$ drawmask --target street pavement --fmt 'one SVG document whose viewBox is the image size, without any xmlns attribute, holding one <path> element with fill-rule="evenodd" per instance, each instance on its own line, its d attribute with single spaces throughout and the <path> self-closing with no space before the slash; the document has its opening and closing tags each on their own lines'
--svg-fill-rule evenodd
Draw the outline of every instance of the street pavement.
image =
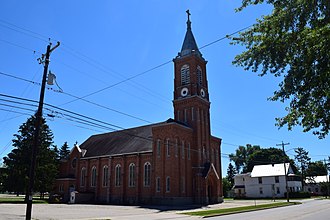
<svg viewBox="0 0 330 220">
<path fill-rule="evenodd" d="M 200 217 L 189 216 L 181 214 L 182 212 L 202 210 L 226 208 L 260 204 L 271 203 L 274 201 L 268 200 L 225 200 L 224 203 L 202 207 L 194 207 L 190 206 L 180 207 L 172 207 L 158 206 L 150 207 L 128 206 L 104 205 L 57 204 L 33 204 L 32 218 L 40 220 L 55 220 L 59 219 L 64 220 L 93 220 L 100 219 L 123 220 L 129 219 L 140 220 L 151 219 L 149 220 L 164 219 L 172 219 L 187 220 L 200 219 Z M 25 219 L 25 214 L 26 204 L 0 204 L 0 219 Z M 308 201 L 315 201 L 313 200 L 304 200 L 304 203 L 308 203 Z M 330 202 L 329 199 L 324 201 L 329 201 L 328 206 Z M 241 220 L 246 218 L 237 218 Z M 254 212 L 255 214 L 262 211 Z"/>
<path fill-rule="evenodd" d="M 302 200 L 302 204 L 300 205 L 289 206 L 277 208 L 258 211 L 248 212 L 236 214 L 208 218 L 208 220 L 266 220 L 264 219 L 271 220 L 330 220 L 330 200 L 328 199 L 326 200 Z"/>
</svg>

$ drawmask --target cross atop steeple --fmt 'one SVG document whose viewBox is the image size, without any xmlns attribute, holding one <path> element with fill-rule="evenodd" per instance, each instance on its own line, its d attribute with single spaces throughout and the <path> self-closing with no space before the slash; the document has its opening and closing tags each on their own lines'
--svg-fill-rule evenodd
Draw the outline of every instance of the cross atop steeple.
<svg viewBox="0 0 330 220">
<path fill-rule="evenodd" d="M 186 11 L 188 17 L 188 21 L 190 21 L 190 14 L 191 16 L 189 9 Z"/>
</svg>

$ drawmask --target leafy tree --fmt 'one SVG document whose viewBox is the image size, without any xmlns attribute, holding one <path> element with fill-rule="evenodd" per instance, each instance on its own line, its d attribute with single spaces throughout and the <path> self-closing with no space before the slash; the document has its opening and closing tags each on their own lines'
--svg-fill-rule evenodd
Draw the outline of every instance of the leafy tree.
<svg viewBox="0 0 330 220">
<path fill-rule="evenodd" d="M 226 177 L 229 182 L 231 186 L 231 188 L 234 184 L 234 177 L 237 173 L 237 172 L 234 166 L 230 163 L 229 163 L 227 171 L 227 175 Z"/>
<path fill-rule="evenodd" d="M 295 154 L 296 152 L 295 159 L 299 164 L 300 172 L 301 174 L 302 188 L 304 187 L 305 171 L 306 170 L 311 159 L 308 155 L 308 151 L 306 151 L 302 148 L 300 147 L 296 149 L 295 150 Z"/>
<path fill-rule="evenodd" d="M 231 184 L 228 180 L 228 179 L 224 177 L 225 178 L 222 178 L 223 191 L 226 198 L 227 196 L 228 198 L 228 193 L 232 188 Z"/>
<path fill-rule="evenodd" d="M 246 172 L 251 172 L 254 166 L 257 165 L 262 165 L 274 163 L 274 164 L 277 163 L 290 162 L 290 164 L 293 164 L 293 161 L 290 161 L 290 158 L 281 150 L 277 148 L 261 148 L 250 155 L 247 161 Z"/>
<path fill-rule="evenodd" d="M 287 115 L 276 119 L 279 127 L 287 125 L 289 130 L 298 125 L 302 126 L 305 132 L 311 131 L 320 138 L 324 138 L 329 133 L 330 127 L 330 25 L 330 5 L 328 0 L 242 0 L 242 6 L 237 11 L 243 10 L 250 5 L 255 5 L 265 3 L 270 4 L 273 8 L 272 13 L 259 19 L 251 28 L 241 33 L 238 38 L 233 38 L 233 44 L 239 44 L 244 46 L 246 50 L 235 57 L 234 64 L 256 72 L 261 69 L 260 77 L 270 73 L 276 77 L 283 77 L 283 81 L 279 84 L 279 88 L 270 99 L 273 101 L 289 102 L 288 108 L 286 106 Z"/>
<path fill-rule="evenodd" d="M 230 160 L 234 162 L 235 163 L 235 167 L 237 172 L 246 172 L 247 163 L 249 155 L 250 155 L 254 152 L 260 149 L 260 146 L 256 145 L 247 144 L 246 147 L 242 146 L 240 146 L 236 149 L 235 154 L 230 154 L 229 156 Z"/>
<path fill-rule="evenodd" d="M 65 142 L 60 149 L 59 154 L 59 158 L 62 159 L 68 159 L 69 157 L 70 152 L 69 147 L 67 143 L 68 142 Z"/>
<path fill-rule="evenodd" d="M 325 164 L 324 165 L 323 161 L 314 161 L 316 162 L 311 162 L 308 164 L 308 168 L 306 170 L 306 176 L 322 176 L 327 175 L 327 168 Z"/>
<path fill-rule="evenodd" d="M 28 179 L 31 162 L 31 156 L 35 126 L 35 116 L 31 116 L 27 121 L 20 126 L 17 134 L 14 134 L 13 145 L 14 149 L 5 157 L 3 159 L 8 172 L 7 186 L 9 191 L 18 192 L 26 192 L 28 185 Z M 56 153 L 52 147 L 53 134 L 46 123 L 45 119 L 42 119 L 39 137 L 39 146 L 37 158 L 36 175 L 34 187 L 34 190 L 42 193 L 51 190 L 57 173 Z"/>
</svg>

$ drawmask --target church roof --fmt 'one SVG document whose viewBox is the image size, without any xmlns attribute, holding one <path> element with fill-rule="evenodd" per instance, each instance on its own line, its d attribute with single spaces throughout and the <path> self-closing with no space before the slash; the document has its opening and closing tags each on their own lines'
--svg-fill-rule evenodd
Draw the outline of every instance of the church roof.
<svg viewBox="0 0 330 220">
<path fill-rule="evenodd" d="M 112 132 L 94 135 L 93 135 L 80 145 L 79 148 L 85 153 L 83 157 L 87 158 L 92 157 L 111 156 L 136 153 L 151 152 L 152 150 L 153 137 L 152 134 L 152 128 L 156 126 L 163 125 L 170 123 L 174 123 L 183 126 L 187 126 L 170 118 L 169 120 L 160 123 L 156 123 L 144 126 L 136 127 L 128 129 Z"/>
<path fill-rule="evenodd" d="M 189 55 L 194 53 L 200 56 L 202 56 L 202 55 L 199 50 L 193 34 L 191 28 L 191 22 L 189 17 L 190 15 L 189 10 L 187 10 L 188 17 L 187 24 L 187 28 L 183 44 L 181 50 L 180 56 L 182 57 L 183 56 Z"/>
<path fill-rule="evenodd" d="M 80 145 L 80 148 L 86 150 L 84 157 L 89 157 L 108 156 L 113 155 L 143 152 L 150 151 L 152 150 L 152 127 L 161 123 L 144 126 L 112 132 L 102 134 L 94 135 L 88 138 L 85 142 Z"/>
</svg>

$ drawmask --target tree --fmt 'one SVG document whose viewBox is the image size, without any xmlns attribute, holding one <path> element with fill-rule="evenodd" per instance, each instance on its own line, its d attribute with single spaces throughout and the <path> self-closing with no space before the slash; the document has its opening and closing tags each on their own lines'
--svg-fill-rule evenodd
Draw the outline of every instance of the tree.
<svg viewBox="0 0 330 220">
<path fill-rule="evenodd" d="M 19 127 L 18 134 L 14 134 L 13 145 L 14 149 L 5 157 L 3 159 L 8 172 L 7 186 L 9 191 L 18 193 L 22 192 L 26 192 L 28 185 L 28 179 L 31 162 L 31 156 L 35 126 L 35 116 L 31 116 L 28 120 Z M 46 123 L 45 119 L 42 119 L 39 137 L 39 146 L 37 158 L 37 162 L 35 184 L 34 190 L 42 193 L 51 190 L 57 173 L 56 153 L 52 147 L 53 134 Z"/>
<path fill-rule="evenodd" d="M 306 170 L 306 176 L 311 176 L 309 177 L 318 176 L 322 176 L 327 175 L 327 168 L 323 161 L 316 161 L 314 162 L 310 162 Z"/>
<path fill-rule="evenodd" d="M 229 163 L 227 171 L 227 175 L 226 177 L 229 182 L 231 186 L 231 188 L 234 184 L 234 177 L 237 173 L 236 169 L 234 167 L 231 163 Z"/>
<path fill-rule="evenodd" d="M 235 154 L 230 154 L 229 156 L 230 160 L 234 162 L 235 163 L 235 167 L 237 172 L 246 172 L 247 162 L 249 155 L 258 150 L 260 150 L 260 146 L 256 145 L 247 144 L 246 147 L 242 146 L 239 146 L 237 150 L 236 148 Z"/>
<path fill-rule="evenodd" d="M 289 130 L 298 125 L 302 126 L 304 132 L 311 131 L 320 138 L 324 138 L 329 133 L 330 127 L 330 17 L 330 5 L 328 0 L 242 0 L 242 6 L 236 10 L 239 12 L 250 5 L 255 5 L 265 3 L 272 5 L 273 9 L 271 14 L 263 17 L 256 22 L 252 27 L 241 33 L 238 38 L 233 38 L 232 44 L 239 44 L 245 46 L 246 50 L 242 53 L 236 56 L 233 62 L 236 66 L 241 66 L 256 73 L 261 68 L 260 77 L 270 73 L 276 77 L 283 77 L 283 81 L 279 84 L 279 88 L 269 100 L 282 102 L 289 101 L 288 107 L 286 107 L 287 115 L 276 119 L 278 127 L 282 127 L 287 124 Z"/>
<path fill-rule="evenodd" d="M 306 170 L 311 159 L 308 155 L 308 151 L 305 151 L 303 148 L 299 147 L 295 150 L 296 156 L 295 154 L 295 159 L 299 164 L 300 172 L 301 174 L 302 188 L 304 187 L 305 171 Z"/>
<path fill-rule="evenodd" d="M 62 159 L 68 159 L 69 157 L 70 152 L 69 147 L 67 143 L 68 142 L 65 142 L 60 149 L 59 154 L 59 158 Z"/>
<path fill-rule="evenodd" d="M 232 188 L 231 184 L 228 180 L 227 178 L 222 178 L 222 182 L 223 190 L 225 197 L 226 197 L 230 196 L 228 194 L 230 193 L 228 193 Z"/>
<path fill-rule="evenodd" d="M 291 159 L 280 149 L 270 147 L 272 148 L 262 148 L 256 151 L 250 155 L 247 161 L 246 170 L 246 172 L 251 172 L 254 166 L 257 165 L 275 164 L 277 163 L 290 162 L 291 165 L 294 162 L 289 160 Z"/>
</svg>

